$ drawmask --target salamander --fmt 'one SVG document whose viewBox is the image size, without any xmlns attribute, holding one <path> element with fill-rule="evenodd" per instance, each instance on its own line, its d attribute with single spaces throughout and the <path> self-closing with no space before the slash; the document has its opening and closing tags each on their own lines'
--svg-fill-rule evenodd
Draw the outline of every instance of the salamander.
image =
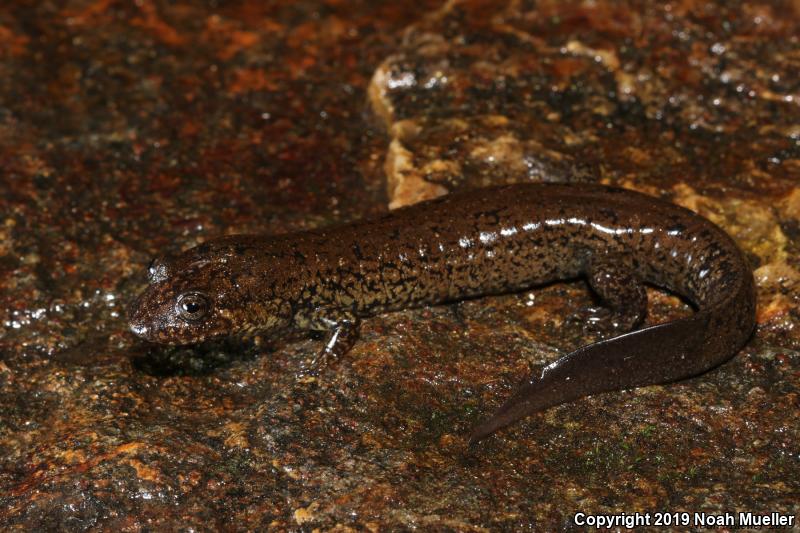
<svg viewBox="0 0 800 533">
<path fill-rule="evenodd" d="M 589 184 L 518 184 L 460 192 L 399 209 L 374 219 L 282 235 L 232 235 L 205 242 L 172 258 L 155 259 L 149 267 L 149 287 L 135 300 L 129 315 L 130 329 L 138 336 L 155 343 L 193 344 L 215 337 L 256 332 L 275 337 L 300 330 L 323 332 L 326 336 L 316 361 L 321 365 L 348 352 L 357 340 L 361 319 L 380 313 L 524 290 L 558 280 L 585 278 L 623 334 L 569 352 L 524 382 L 492 416 L 474 429 L 469 439 L 474 442 L 536 411 L 597 393 L 669 382 L 703 373 L 734 356 L 751 335 L 755 325 L 755 293 L 752 272 L 745 257 L 730 236 L 712 222 L 682 207 L 630 190 Z M 687 299 L 695 311 L 685 318 L 638 329 L 647 311 L 646 283 L 660 287 Z"/>
</svg>

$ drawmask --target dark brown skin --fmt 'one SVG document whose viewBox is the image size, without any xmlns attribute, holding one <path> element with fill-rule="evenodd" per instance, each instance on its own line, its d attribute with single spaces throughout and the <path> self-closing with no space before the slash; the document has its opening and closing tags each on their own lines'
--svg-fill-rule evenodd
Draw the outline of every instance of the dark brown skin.
<svg viewBox="0 0 800 533">
<path fill-rule="evenodd" d="M 581 348 L 557 360 L 520 387 L 490 419 L 472 430 L 472 442 L 534 412 L 595 393 L 673 381 L 702 373 L 733 357 L 751 335 L 756 321 L 753 276 L 741 251 L 727 234 L 711 222 L 687 210 L 640 193 L 597 185 L 521 184 L 458 193 L 397 210 L 381 218 L 312 231 L 276 236 L 238 235 L 217 239 L 186 251 L 170 261 L 155 260 L 150 268 L 150 285 L 134 304 L 129 318 L 132 331 L 148 341 L 171 344 L 189 344 L 220 336 L 256 332 L 278 336 L 297 330 L 324 331 L 328 336 L 317 363 L 344 355 L 358 338 L 359 319 L 379 313 L 476 297 L 518 291 L 557 280 L 583 277 L 612 311 L 617 326 L 630 330 L 639 324 L 646 313 L 647 299 L 643 283 L 659 286 L 686 298 L 698 310 L 691 317 L 634 331 Z"/>
</svg>

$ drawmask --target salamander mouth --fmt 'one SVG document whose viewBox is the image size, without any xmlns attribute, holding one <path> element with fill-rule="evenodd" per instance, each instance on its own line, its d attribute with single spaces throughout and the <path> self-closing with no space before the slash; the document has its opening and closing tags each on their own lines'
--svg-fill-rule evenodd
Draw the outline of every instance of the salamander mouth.
<svg viewBox="0 0 800 533">
<path fill-rule="evenodd" d="M 134 311 L 128 320 L 128 329 L 135 335 L 141 339 L 160 344 L 165 344 L 173 346 L 181 346 L 189 344 L 193 344 L 204 341 L 210 335 L 193 335 L 189 338 L 182 332 L 180 327 L 175 326 L 154 324 L 149 320 L 145 320 L 138 311 Z"/>
<path fill-rule="evenodd" d="M 129 324 L 129 328 L 132 333 L 138 337 L 149 342 L 172 346 L 185 346 L 198 344 L 226 337 L 225 333 L 205 333 L 193 335 L 188 338 L 182 336 L 179 328 L 168 327 L 164 329 L 157 329 L 140 322 L 132 321 Z"/>
</svg>

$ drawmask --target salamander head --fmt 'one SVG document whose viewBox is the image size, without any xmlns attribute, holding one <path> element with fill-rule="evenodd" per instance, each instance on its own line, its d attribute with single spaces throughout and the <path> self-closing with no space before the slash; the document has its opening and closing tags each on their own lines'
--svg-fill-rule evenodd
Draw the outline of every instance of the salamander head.
<svg viewBox="0 0 800 533">
<path fill-rule="evenodd" d="M 242 272 L 241 264 L 237 265 L 225 255 L 200 257 L 191 249 L 172 261 L 157 259 L 152 262 L 148 270 L 150 284 L 131 306 L 129 313 L 129 327 L 135 335 L 152 342 L 180 345 L 197 343 L 211 338 L 245 333 L 255 330 L 269 331 L 286 328 L 291 314 L 286 313 L 281 300 L 271 298 L 265 287 L 258 287 L 258 280 L 246 269 Z"/>
</svg>

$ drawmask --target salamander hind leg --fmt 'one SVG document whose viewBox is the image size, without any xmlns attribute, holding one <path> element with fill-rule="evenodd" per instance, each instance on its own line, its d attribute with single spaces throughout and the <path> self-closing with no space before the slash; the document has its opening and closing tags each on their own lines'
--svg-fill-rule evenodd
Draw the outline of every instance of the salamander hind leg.
<svg viewBox="0 0 800 533">
<path fill-rule="evenodd" d="M 353 347 L 359 336 L 360 320 L 350 312 L 339 312 L 331 314 L 326 314 L 312 321 L 310 325 L 312 330 L 325 332 L 324 346 L 310 364 L 309 371 L 319 371 L 345 354 Z"/>
<path fill-rule="evenodd" d="M 642 323 L 647 311 L 647 294 L 643 284 L 624 257 L 614 256 L 605 256 L 598 258 L 593 258 L 587 269 L 587 276 L 589 284 L 594 291 L 609 309 L 593 310 L 588 320 L 593 321 L 608 319 L 614 328 L 624 331 L 630 331 Z"/>
</svg>

